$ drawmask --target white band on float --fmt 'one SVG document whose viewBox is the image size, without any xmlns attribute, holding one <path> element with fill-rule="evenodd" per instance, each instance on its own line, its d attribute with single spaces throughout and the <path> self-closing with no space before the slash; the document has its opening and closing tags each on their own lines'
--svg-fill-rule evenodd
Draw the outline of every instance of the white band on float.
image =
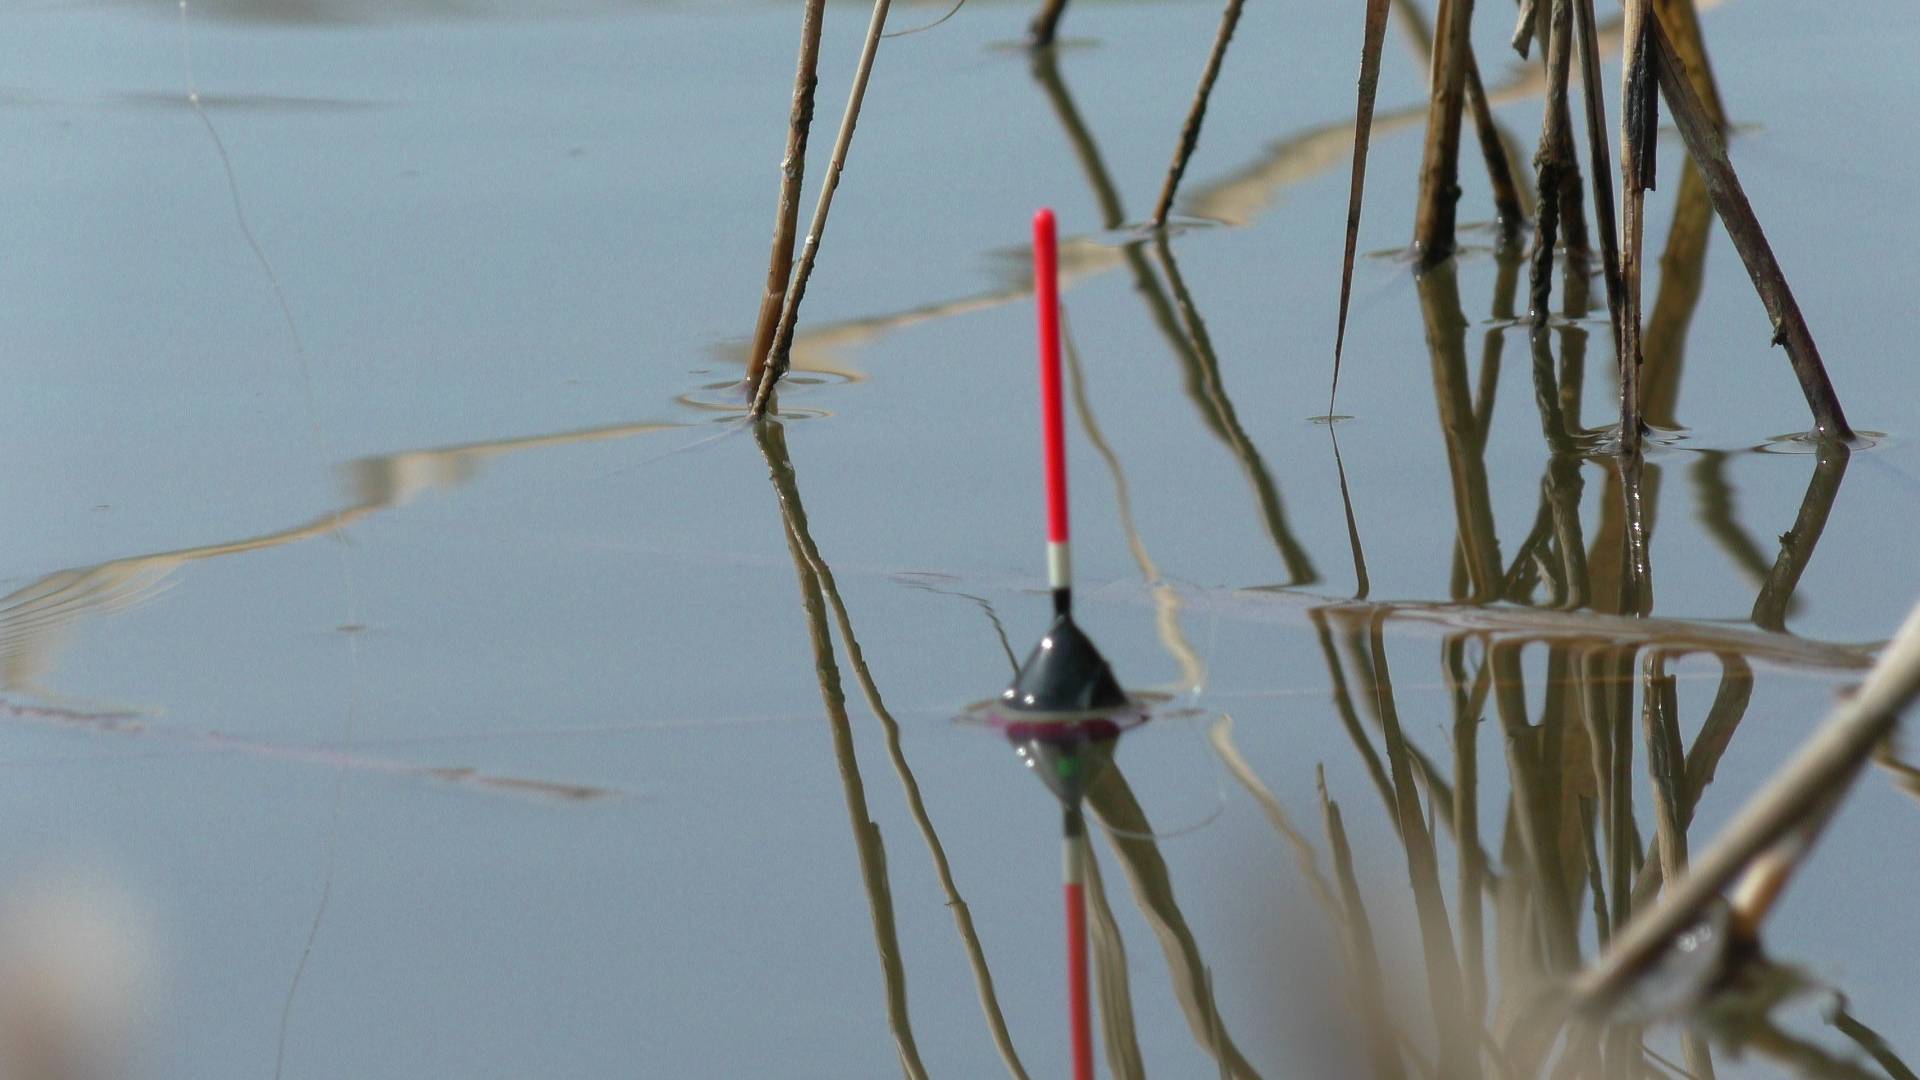
<svg viewBox="0 0 1920 1080">
<path fill-rule="evenodd" d="M 1066 589 L 1070 586 L 1071 568 L 1070 549 L 1065 541 L 1053 541 L 1048 543 L 1048 565 L 1049 587 L 1054 590 Z"/>
</svg>

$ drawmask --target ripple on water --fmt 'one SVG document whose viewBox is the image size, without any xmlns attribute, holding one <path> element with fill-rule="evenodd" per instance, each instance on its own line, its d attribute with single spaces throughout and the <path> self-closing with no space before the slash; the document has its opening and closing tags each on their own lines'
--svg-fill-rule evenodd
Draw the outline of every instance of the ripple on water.
<svg viewBox="0 0 1920 1080">
<path fill-rule="evenodd" d="M 1816 455 L 1824 444 L 1828 443 L 1828 438 L 1816 431 L 1803 431 L 1773 436 L 1749 448 L 1756 453 L 1791 455 Z M 1870 450 L 1879 447 L 1888 437 L 1886 433 L 1861 430 L 1856 430 L 1853 439 L 1845 442 L 1846 447 L 1852 451 Z"/>
<path fill-rule="evenodd" d="M 702 384 L 694 390 L 678 395 L 674 399 L 676 404 L 699 411 L 722 414 L 719 422 L 726 422 L 745 414 L 751 406 L 752 392 L 743 380 L 727 379 Z M 783 398 L 802 395 L 819 388 L 843 385 L 857 381 L 851 376 L 835 372 L 794 372 L 782 378 L 780 385 Z M 793 407 L 776 398 L 772 414 L 784 420 L 815 419 L 832 415 L 831 411 L 814 407 Z"/>
</svg>

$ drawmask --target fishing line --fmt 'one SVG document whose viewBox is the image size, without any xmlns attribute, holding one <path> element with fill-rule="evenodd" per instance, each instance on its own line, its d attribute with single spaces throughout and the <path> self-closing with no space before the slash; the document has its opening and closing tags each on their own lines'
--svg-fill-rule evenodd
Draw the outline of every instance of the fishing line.
<svg viewBox="0 0 1920 1080">
<path fill-rule="evenodd" d="M 1920 478 L 1912 472 L 1897 465 L 1882 455 L 1872 454 L 1863 454 L 1862 456 L 1871 467 L 1882 471 L 1915 493 L 1920 493 Z"/>
<path fill-rule="evenodd" d="M 934 21 L 923 26 L 882 34 L 881 39 L 894 38 L 908 36 L 924 32 L 939 26 L 951 19 L 966 4 L 968 0 L 956 0 L 953 6 L 944 14 Z"/>
<path fill-rule="evenodd" d="M 1208 764 L 1208 771 L 1213 779 L 1213 800 L 1205 814 L 1198 819 L 1168 828 L 1142 831 L 1116 827 L 1101 819 L 1102 828 L 1113 836 L 1131 840 L 1154 841 L 1178 838 L 1199 832 L 1216 822 L 1223 814 L 1230 798 L 1224 770 L 1216 755 L 1211 752 L 1200 755 Z M 1190 732 L 1199 732 L 1201 716 L 1187 716 L 1183 709 L 1180 716 L 1158 717 L 1129 733 L 1125 738 L 1135 742 L 1148 736 L 1149 730 L 1165 730 L 1170 727 L 1184 728 Z M 1207 725 L 1209 730 L 1224 719 L 1224 714 L 1215 714 Z M 1191 726 L 1181 721 L 1193 720 Z"/>
<path fill-rule="evenodd" d="M 267 281 L 291 341 L 303 395 L 313 449 L 323 469 L 333 459 L 322 427 L 308 355 L 280 279 L 256 236 L 247 217 L 230 154 L 203 105 L 193 62 L 188 0 L 178 0 L 179 37 L 189 105 L 207 133 L 220 159 L 237 225 Z M 328 820 L 322 875 L 322 891 L 282 1007 L 276 1043 L 275 1078 L 282 1077 L 292 1009 L 328 907 L 335 876 L 341 816 L 348 770 L 344 760 L 337 770 Z M 348 698 L 343 724 L 342 746 L 352 747 L 360 703 L 360 669 L 357 633 L 347 633 Z M 347 626 L 360 626 L 356 585 L 344 537 L 337 523 L 331 530 L 340 571 Z"/>
<path fill-rule="evenodd" d="M 590 478 L 587 483 L 596 484 L 618 477 L 656 463 L 669 457 L 703 448 L 747 430 L 756 422 L 749 417 L 744 417 L 725 423 L 714 433 L 629 464 L 620 466 Z"/>
</svg>

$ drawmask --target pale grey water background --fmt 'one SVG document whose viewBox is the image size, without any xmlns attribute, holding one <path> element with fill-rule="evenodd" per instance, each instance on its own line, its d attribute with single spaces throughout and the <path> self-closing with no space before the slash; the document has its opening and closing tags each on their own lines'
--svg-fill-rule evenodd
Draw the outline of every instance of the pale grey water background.
<svg viewBox="0 0 1920 1080">
<path fill-rule="evenodd" d="M 754 440 L 675 400 L 733 376 L 759 292 L 799 11 L 763 4 L 201 3 L 19 4 L 0 13 L 0 359 L 13 402 L 0 436 L 11 521 L 0 584 L 9 592 L 61 570 L 273 534 L 368 501 L 351 461 L 625 425 L 686 427 L 447 459 L 387 459 L 387 477 L 440 471 L 328 538 L 100 572 L 113 586 L 8 624 L 0 882 L 89 881 L 139 965 L 132 1076 L 272 1076 L 284 1008 L 323 894 L 326 908 L 286 1017 L 286 1076 L 882 1076 L 898 1071 L 872 932 L 775 498 Z M 994 632 L 973 602 L 908 587 L 903 571 L 992 601 L 1020 649 L 1043 617 L 1027 301 L 1013 296 L 815 353 L 858 379 L 790 389 L 783 404 L 832 414 L 787 425 L 799 487 L 981 935 L 1016 1047 L 1034 1076 L 1064 1073 L 1053 810 L 1003 746 L 943 721 L 1006 677 Z M 1182 624 L 1210 671 L 1202 707 L 1233 712 L 1240 749 L 1303 825 L 1315 824 L 1314 764 L 1343 803 L 1390 968 L 1418 957 L 1400 848 L 1333 713 L 1307 606 L 1352 593 L 1352 561 L 1323 412 L 1347 174 L 1343 139 L 1234 228 L 1194 228 L 1173 244 L 1239 410 L 1319 580 L 1293 596 L 1234 592 L 1288 579 L 1236 459 L 1202 422 L 1116 255 L 1067 297 L 1093 409 L 1124 468 L 1142 541 L 1185 598 Z M 1787 627 L 1809 640 L 1881 640 L 1920 592 L 1910 542 L 1920 518 L 1911 317 L 1915 144 L 1885 126 L 1920 103 L 1920 11 L 1894 1 L 1825 8 L 1738 0 L 1706 14 L 1707 41 L 1739 132 L 1733 153 L 1859 428 L 1886 434 L 1852 462 Z M 1101 233 L 1098 207 L 1016 40 L 1025 9 L 977 0 L 937 31 L 885 43 L 801 329 L 1006 293 L 1022 284 L 1026 215 L 1051 202 L 1069 236 Z M 1221 1022 L 1264 1076 L 1339 1075 L 1359 1067 L 1325 1039 L 1341 1004 L 1321 998 L 1331 939 L 1281 843 L 1188 722 L 1130 737 L 1119 760 L 1157 828 L 1212 824 L 1159 844 L 1215 985 Z M 1797 511 L 1813 458 L 1748 452 L 1808 420 L 1731 247 L 1715 234 L 1678 404 L 1687 438 L 1652 452 L 1656 615 L 1742 622 L 1757 588 L 1707 537 L 1692 480 L 1702 450 L 1724 450 L 1739 521 L 1768 562 Z M 1414 285 L 1400 262 L 1362 260 L 1339 404 L 1341 449 L 1376 600 L 1447 600 L 1454 509 Z M 1909 898 L 1920 885 L 1920 807 L 1871 772 L 1769 933 L 1775 951 L 1844 986 L 1858 1016 L 1920 1053 Z M 1211 2 L 1076 6 L 1059 68 L 1135 221 L 1149 208 L 1217 14 Z M 1186 187 L 1190 206 L 1294 135 L 1350 117 L 1358 5 L 1251 5 Z M 883 833 L 916 1041 L 935 1076 L 1000 1072 L 940 887 L 858 695 L 852 721 L 871 813 Z M 1130 682 L 1175 681 L 1097 455 L 1073 447 L 1083 619 Z M 1749 714 L 1700 809 L 1698 844 L 1790 750 L 1830 700 L 1834 681 L 1763 667 Z M 1510 545 L 1531 528 L 1544 461 L 1523 330 L 1509 330 L 1486 460 L 1499 533 Z M 1149 1073 L 1213 1075 L 1179 1009 L 1153 933 L 1110 868 Z M 1451 716 L 1432 629 L 1391 636 L 1407 733 L 1444 761 Z M 1396 248 L 1409 232 L 1419 125 L 1377 136 L 1362 251 Z M 837 116 L 864 9 L 830 8 L 820 115 Z M 571 801 L 406 773 L 391 766 L 456 767 L 613 793 Z M 1495 263 L 1470 252 L 1459 267 L 1476 379 Z M 1506 800 L 1489 718 L 1480 803 L 1491 849 Z M 1382 114 L 1420 99 L 1416 65 L 1390 42 Z M 1612 381 L 1596 321 L 1584 422 L 1605 424 Z M 139 715 L 140 730 L 48 721 L 27 706 Z M 1479 50 L 1491 84 L 1509 61 L 1487 16 Z M 1462 220 L 1490 214 L 1472 156 Z M 1501 114 L 1528 143 L 1537 121 L 1531 97 Z M 1584 516 L 1595 527 L 1604 473 L 1588 464 Z M 1681 681 L 1689 734 L 1710 692 Z M 217 142 L 188 102 L 188 58 Z M 895 13 L 900 28 L 939 14 L 918 4 Z M 1671 191 L 1648 214 L 1663 238 Z"/>
</svg>

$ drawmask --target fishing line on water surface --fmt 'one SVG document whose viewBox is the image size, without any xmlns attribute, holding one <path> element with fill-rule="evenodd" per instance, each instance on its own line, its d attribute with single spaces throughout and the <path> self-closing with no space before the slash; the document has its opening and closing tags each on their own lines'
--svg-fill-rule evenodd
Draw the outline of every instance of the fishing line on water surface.
<svg viewBox="0 0 1920 1080">
<path fill-rule="evenodd" d="M 701 449 L 750 429 L 756 422 L 751 417 L 743 416 L 720 425 L 719 430 L 706 436 L 631 463 L 615 467 L 589 479 L 588 483 L 597 484 L 638 470 L 673 456 Z"/>
<path fill-rule="evenodd" d="M 236 222 L 267 282 L 290 339 L 301 387 L 313 452 L 324 470 L 334 458 L 321 423 L 309 356 L 278 275 L 249 223 L 229 151 L 203 105 L 193 63 L 189 0 L 178 0 L 180 49 L 189 105 L 213 144 L 223 170 Z M 345 760 L 337 769 L 328 818 L 326 846 L 322 862 L 322 889 L 303 947 L 282 1005 L 276 1041 L 275 1079 L 283 1075 L 292 1010 L 327 910 L 335 877 L 341 816 L 348 771 Z M 348 681 L 342 745 L 351 749 L 357 726 L 361 689 L 358 632 L 360 624 L 357 588 L 344 536 L 336 514 L 334 527 L 329 530 L 337 556 L 346 611 Z"/>
<path fill-rule="evenodd" d="M 934 21 L 918 27 L 882 34 L 880 38 L 885 39 L 909 36 L 933 29 L 945 23 L 960 11 L 966 4 L 968 0 L 957 0 L 950 9 Z"/>
<path fill-rule="evenodd" d="M 1223 767 L 1215 754 L 1208 751 L 1201 754 L 1208 764 L 1207 770 L 1213 781 L 1212 799 L 1202 817 L 1169 827 L 1144 830 L 1125 829 L 1111 824 L 1089 804 L 1104 830 L 1113 836 L 1129 840 L 1156 841 L 1177 838 L 1197 833 L 1211 825 L 1223 815 L 1230 797 Z M 1164 731 L 1170 728 L 1184 730 L 1188 735 L 1206 739 L 1205 732 L 1222 719 L 1220 714 L 1209 716 L 1206 711 L 1196 708 L 1179 708 L 1130 732 L 1123 739 L 1138 740 L 1144 731 Z M 1191 747 L 1192 739 L 1183 740 Z"/>
</svg>

